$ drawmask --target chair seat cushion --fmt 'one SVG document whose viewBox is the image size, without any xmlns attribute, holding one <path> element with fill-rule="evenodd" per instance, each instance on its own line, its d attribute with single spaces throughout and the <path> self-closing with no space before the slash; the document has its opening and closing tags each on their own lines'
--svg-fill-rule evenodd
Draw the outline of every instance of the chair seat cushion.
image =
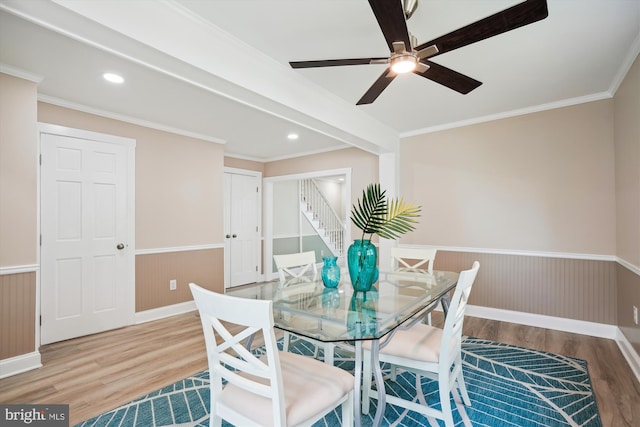
<svg viewBox="0 0 640 427">
<path fill-rule="evenodd" d="M 354 388 L 354 376 L 342 369 L 321 362 L 310 357 L 287 352 L 279 352 L 283 383 L 287 422 L 288 425 L 296 425 L 309 418 L 335 407 L 340 400 Z M 272 401 L 267 398 L 250 393 L 229 383 L 224 389 L 221 395 L 220 403 L 263 425 L 271 425 L 273 420 L 272 409 Z M 266 380 L 260 382 L 266 383 Z"/>
<path fill-rule="evenodd" d="M 419 323 L 406 330 L 398 330 L 393 336 L 388 344 L 380 349 L 380 356 L 389 355 L 401 358 L 419 361 L 435 363 L 439 362 L 442 333 L 442 329 L 425 324 Z M 363 345 L 364 348 L 370 350 L 371 346 L 367 340 Z"/>
</svg>

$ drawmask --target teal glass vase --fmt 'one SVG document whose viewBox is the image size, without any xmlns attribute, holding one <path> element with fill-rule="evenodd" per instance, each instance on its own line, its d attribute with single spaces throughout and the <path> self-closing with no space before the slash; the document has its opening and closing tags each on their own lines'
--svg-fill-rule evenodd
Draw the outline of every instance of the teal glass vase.
<svg viewBox="0 0 640 427">
<path fill-rule="evenodd" d="M 340 268 L 337 264 L 337 256 L 331 256 L 329 257 L 323 257 L 323 266 L 321 271 L 321 275 L 324 286 L 328 288 L 334 288 L 338 287 L 340 280 Z"/>
<path fill-rule="evenodd" d="M 335 309 L 340 307 L 341 301 L 340 291 L 335 288 L 325 288 L 322 293 L 322 307 L 326 309 Z"/>
<path fill-rule="evenodd" d="M 348 269 L 353 289 L 357 292 L 365 292 L 370 290 L 378 275 L 377 264 L 377 248 L 368 240 L 355 240 L 349 247 L 347 253 L 347 259 Z"/>
<path fill-rule="evenodd" d="M 353 294 L 351 298 L 347 315 L 347 328 L 351 337 L 358 338 L 375 335 L 377 331 L 377 315 L 376 304 L 377 298 L 372 298 L 371 292 L 359 292 Z"/>
</svg>

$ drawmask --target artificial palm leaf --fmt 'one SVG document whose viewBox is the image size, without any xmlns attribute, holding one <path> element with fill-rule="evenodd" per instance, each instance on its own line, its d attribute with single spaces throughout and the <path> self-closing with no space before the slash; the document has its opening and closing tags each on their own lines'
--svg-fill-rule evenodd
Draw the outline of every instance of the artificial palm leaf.
<svg viewBox="0 0 640 427">
<path fill-rule="evenodd" d="M 420 216 L 421 207 L 411 204 L 406 203 L 403 199 L 392 199 L 388 201 L 386 195 L 386 190 L 381 190 L 379 182 L 370 185 L 363 191 L 362 200 L 358 199 L 357 205 L 352 205 L 351 218 L 356 226 L 363 231 L 362 238 L 364 240 L 366 234 L 376 234 L 383 238 L 392 239 L 396 239 L 406 232 L 414 230 L 414 226 L 417 222 L 416 218 Z"/>
<path fill-rule="evenodd" d="M 412 204 L 407 203 L 402 199 L 392 199 L 388 206 L 388 210 L 384 218 L 384 222 L 380 227 L 377 233 L 380 237 L 391 239 L 398 239 L 401 235 L 414 230 L 417 222 L 416 218 L 420 216 L 420 207 Z"/>
<path fill-rule="evenodd" d="M 381 191 L 380 184 L 371 184 L 363 191 L 362 200 L 358 199 L 358 203 L 352 207 L 352 220 L 356 226 L 363 231 L 363 239 L 365 234 L 375 234 L 384 220 L 384 215 L 387 209 L 387 203 L 385 195 L 386 191 Z"/>
</svg>

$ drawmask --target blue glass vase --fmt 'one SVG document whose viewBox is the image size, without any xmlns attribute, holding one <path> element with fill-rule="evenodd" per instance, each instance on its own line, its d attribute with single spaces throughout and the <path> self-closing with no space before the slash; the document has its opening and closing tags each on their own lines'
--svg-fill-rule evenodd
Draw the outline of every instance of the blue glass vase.
<svg viewBox="0 0 640 427">
<path fill-rule="evenodd" d="M 323 260 L 324 263 L 321 271 L 321 275 L 323 283 L 327 288 L 335 288 L 339 285 L 340 279 L 340 268 L 337 264 L 337 256 L 331 256 L 329 257 L 324 257 Z"/>
<path fill-rule="evenodd" d="M 377 278 L 377 248 L 368 240 L 355 240 L 349 247 L 347 253 L 347 258 L 348 268 L 352 286 L 355 292 L 369 291 Z"/>
</svg>

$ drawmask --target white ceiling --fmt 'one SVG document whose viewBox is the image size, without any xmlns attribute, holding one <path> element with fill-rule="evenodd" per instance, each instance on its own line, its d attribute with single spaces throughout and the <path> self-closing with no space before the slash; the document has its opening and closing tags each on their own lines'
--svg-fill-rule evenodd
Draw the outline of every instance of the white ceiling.
<svg viewBox="0 0 640 427">
<path fill-rule="evenodd" d="M 292 70 L 289 61 L 387 56 L 389 51 L 367 0 L 184 0 L 119 2 L 68 0 L 0 0 L 0 70 L 39 81 L 39 99 L 62 105 L 225 144 L 225 153 L 237 157 L 265 161 L 354 145 L 376 153 L 395 149 L 399 137 L 612 96 L 640 49 L 640 0 L 548 0 L 549 17 L 541 21 L 439 56 L 432 60 L 484 83 L 465 96 L 413 74 L 398 76 L 372 105 L 354 105 L 385 68 L 384 64 Z M 516 0 L 421 0 L 416 12 L 407 23 L 420 44 L 520 2 Z M 101 81 L 103 71 L 117 71 L 127 79 L 119 88 Z M 301 135 L 296 143 L 288 141 L 285 136 L 293 130 Z"/>
</svg>

